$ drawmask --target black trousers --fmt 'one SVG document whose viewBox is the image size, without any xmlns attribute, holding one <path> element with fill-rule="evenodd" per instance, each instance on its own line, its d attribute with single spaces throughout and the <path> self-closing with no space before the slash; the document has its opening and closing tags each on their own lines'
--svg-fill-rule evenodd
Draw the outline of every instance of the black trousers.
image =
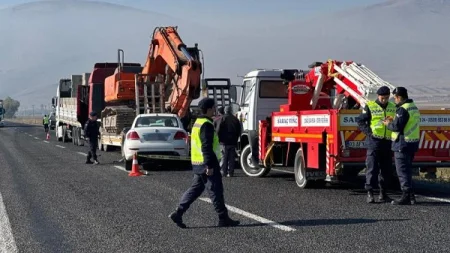
<svg viewBox="0 0 450 253">
<path fill-rule="evenodd" d="M 408 151 L 404 152 L 394 152 L 394 156 L 395 160 L 396 170 L 399 180 L 402 192 L 411 192 L 412 190 L 412 163 L 414 159 L 415 153 L 413 152 Z"/>
<path fill-rule="evenodd" d="M 183 213 L 187 211 L 192 203 L 200 196 L 207 187 L 207 189 L 210 197 L 214 206 L 215 210 L 218 214 L 220 219 L 225 219 L 229 216 L 225 204 L 223 189 L 222 176 L 219 170 L 215 170 L 213 176 L 208 176 L 205 174 L 194 174 L 193 181 L 191 186 L 183 195 L 180 201 L 178 209 L 180 211 Z"/>
<path fill-rule="evenodd" d="M 97 160 L 97 156 L 96 152 L 98 147 L 98 141 L 91 141 L 90 139 L 89 144 L 89 151 L 87 156 L 87 160 L 90 160 L 92 158 L 95 160 Z"/>
<path fill-rule="evenodd" d="M 236 145 L 221 145 L 222 153 L 221 169 L 224 174 L 229 174 L 227 173 L 233 174 L 234 172 L 235 167 L 236 151 Z"/>
<path fill-rule="evenodd" d="M 385 148 L 375 149 L 367 149 L 366 166 L 367 166 L 366 177 L 365 189 L 370 190 L 374 189 L 378 185 L 380 189 L 386 189 L 386 187 L 392 179 L 392 152 L 389 146 Z"/>
</svg>

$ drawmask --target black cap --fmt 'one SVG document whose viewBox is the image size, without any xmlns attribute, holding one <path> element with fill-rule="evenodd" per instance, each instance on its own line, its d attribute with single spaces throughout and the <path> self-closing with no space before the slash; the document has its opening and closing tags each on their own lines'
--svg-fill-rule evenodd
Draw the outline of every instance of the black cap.
<svg viewBox="0 0 450 253">
<path fill-rule="evenodd" d="M 383 96 L 390 95 L 390 91 L 389 87 L 385 86 L 380 87 L 377 91 L 377 95 Z"/>
<path fill-rule="evenodd" d="M 398 87 L 394 89 L 392 93 L 394 95 L 400 96 L 404 98 L 407 98 L 408 97 L 408 93 L 406 88 L 402 87 Z"/>
<path fill-rule="evenodd" d="M 90 116 L 95 117 L 93 116 L 97 116 L 97 113 L 94 111 L 93 110 L 90 114 Z"/>
<path fill-rule="evenodd" d="M 212 109 L 215 104 L 215 103 L 214 99 L 210 98 L 203 98 L 199 103 L 199 108 L 204 109 L 202 110 Z"/>
<path fill-rule="evenodd" d="M 224 110 L 225 111 L 223 106 L 221 106 L 218 108 L 218 112 L 222 115 L 224 114 Z"/>
</svg>

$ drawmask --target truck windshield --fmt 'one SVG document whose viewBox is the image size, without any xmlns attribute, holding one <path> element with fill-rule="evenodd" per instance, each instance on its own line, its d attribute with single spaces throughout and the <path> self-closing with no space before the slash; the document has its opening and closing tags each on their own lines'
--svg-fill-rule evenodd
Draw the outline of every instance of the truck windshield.
<svg viewBox="0 0 450 253">
<path fill-rule="evenodd" d="M 145 116 L 138 118 L 135 124 L 135 127 L 179 127 L 178 122 L 176 118 L 171 116 Z"/>
<path fill-rule="evenodd" d="M 282 80 L 261 80 L 260 82 L 259 97 L 262 98 L 287 98 L 288 94 L 286 89 L 286 85 L 284 85 Z"/>
</svg>

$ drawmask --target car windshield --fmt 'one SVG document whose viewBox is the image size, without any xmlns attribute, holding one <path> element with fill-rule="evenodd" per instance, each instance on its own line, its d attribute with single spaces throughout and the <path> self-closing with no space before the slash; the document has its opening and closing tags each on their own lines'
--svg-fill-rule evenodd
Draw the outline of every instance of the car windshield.
<svg viewBox="0 0 450 253">
<path fill-rule="evenodd" d="M 135 127 L 179 127 L 176 117 L 170 116 L 144 116 L 139 118 L 138 118 L 135 124 Z"/>
</svg>

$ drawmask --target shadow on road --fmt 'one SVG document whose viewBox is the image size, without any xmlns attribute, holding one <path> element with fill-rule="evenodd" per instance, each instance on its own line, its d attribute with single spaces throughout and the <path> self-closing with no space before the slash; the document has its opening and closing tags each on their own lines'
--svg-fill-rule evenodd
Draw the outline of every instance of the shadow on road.
<svg viewBox="0 0 450 253">
<path fill-rule="evenodd" d="M 346 219 L 312 219 L 298 220 L 294 220 L 279 222 L 279 224 L 287 226 L 296 227 L 294 226 L 303 227 L 325 226 L 336 225 L 341 225 L 364 224 L 370 224 L 380 222 L 395 222 L 408 221 L 411 219 L 377 219 L 351 218 Z M 269 224 L 257 223 L 250 224 L 244 224 L 238 226 L 240 227 L 256 227 L 269 226 Z M 198 226 L 194 227 L 189 227 L 190 229 L 209 228 L 218 228 L 215 226 Z"/>
</svg>

